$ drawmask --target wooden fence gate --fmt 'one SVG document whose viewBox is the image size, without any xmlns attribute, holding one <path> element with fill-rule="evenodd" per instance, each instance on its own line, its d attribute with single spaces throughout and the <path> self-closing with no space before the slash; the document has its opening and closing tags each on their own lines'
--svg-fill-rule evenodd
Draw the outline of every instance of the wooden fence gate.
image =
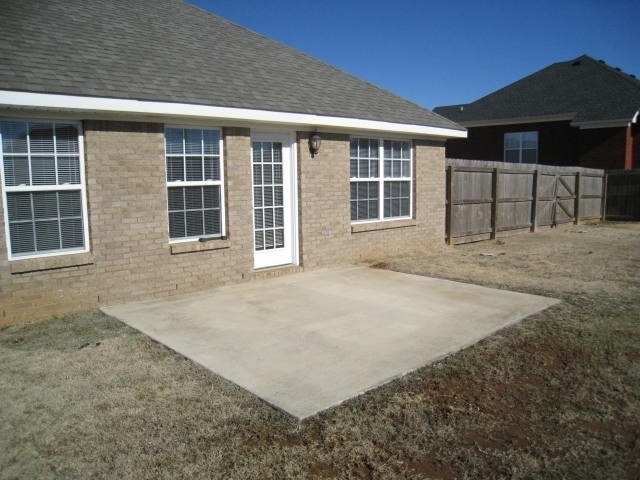
<svg viewBox="0 0 640 480">
<path fill-rule="evenodd" d="M 558 167 L 535 165 L 506 164 L 501 162 L 491 162 L 447 159 L 447 206 L 446 227 L 447 241 L 451 244 L 482 240 L 525 231 L 534 231 L 541 226 L 550 226 L 602 217 L 602 206 L 604 171 L 574 167 Z"/>
</svg>

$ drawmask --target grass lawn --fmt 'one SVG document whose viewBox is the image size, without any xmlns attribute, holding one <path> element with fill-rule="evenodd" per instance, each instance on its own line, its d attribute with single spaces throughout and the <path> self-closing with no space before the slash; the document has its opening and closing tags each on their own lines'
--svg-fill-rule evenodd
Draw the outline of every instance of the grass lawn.
<svg viewBox="0 0 640 480">
<path fill-rule="evenodd" d="M 263 403 L 259 399 L 104 314 L 93 311 L 0 329 L 0 478 L 229 478 L 480 479 L 640 479 L 640 223 L 562 227 L 495 241 L 451 247 L 414 257 L 387 258 L 379 267 L 556 297 L 563 302 L 452 356 L 300 423 Z"/>
</svg>

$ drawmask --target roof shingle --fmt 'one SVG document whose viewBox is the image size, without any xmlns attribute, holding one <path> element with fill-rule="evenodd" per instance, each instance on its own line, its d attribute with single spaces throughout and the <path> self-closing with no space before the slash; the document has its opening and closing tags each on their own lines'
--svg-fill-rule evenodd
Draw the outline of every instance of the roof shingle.
<svg viewBox="0 0 640 480">
<path fill-rule="evenodd" d="M 24 0 L 4 2 L 0 22 L 0 89 L 34 92 L 173 102 L 332 116 L 438 127 L 461 130 L 455 123 L 409 101 L 296 50 L 179 0 Z"/>
<path fill-rule="evenodd" d="M 436 107 L 434 111 L 454 121 L 464 124 L 472 122 L 558 115 L 570 115 L 575 123 L 586 122 L 630 121 L 635 112 L 640 108 L 640 81 L 633 77 L 588 56 L 584 55 L 573 60 L 553 64 L 520 80 L 469 104 Z"/>
</svg>

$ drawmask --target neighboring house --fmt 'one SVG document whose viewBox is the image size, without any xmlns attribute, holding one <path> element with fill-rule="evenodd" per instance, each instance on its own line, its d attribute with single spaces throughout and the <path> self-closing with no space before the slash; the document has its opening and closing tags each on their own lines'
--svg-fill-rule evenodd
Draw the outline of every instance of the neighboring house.
<svg viewBox="0 0 640 480">
<path fill-rule="evenodd" d="M 640 133 L 638 114 L 640 107 L 640 80 L 591 57 L 584 55 L 573 60 L 554 64 L 469 104 L 436 107 L 434 111 L 468 128 L 468 139 L 448 139 L 446 149 L 447 158 L 457 158 L 554 165 L 578 166 L 609 169 L 621 169 L 640 168 Z"/>
<path fill-rule="evenodd" d="M 253 278 L 418 251 L 444 241 L 444 140 L 467 135 L 456 123 L 300 52 L 178 0 L 4 1 L 0 18 L 0 106 L 2 226 L 0 233 L 0 323 L 8 323 L 106 304 L 185 293 Z"/>
</svg>

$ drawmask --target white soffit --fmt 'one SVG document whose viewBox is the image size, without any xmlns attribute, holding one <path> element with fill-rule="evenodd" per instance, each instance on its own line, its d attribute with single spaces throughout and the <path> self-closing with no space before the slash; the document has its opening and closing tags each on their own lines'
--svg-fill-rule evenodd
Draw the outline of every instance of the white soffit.
<svg viewBox="0 0 640 480">
<path fill-rule="evenodd" d="M 170 117 L 221 119 L 294 125 L 302 125 L 312 127 L 330 127 L 414 134 L 424 136 L 447 138 L 467 138 L 467 132 L 463 130 L 361 119 L 318 115 L 238 108 L 209 106 L 203 105 L 110 98 L 35 93 L 0 90 L 0 107 L 29 108 L 85 113 L 94 112 L 116 114 L 134 114 Z"/>
</svg>

